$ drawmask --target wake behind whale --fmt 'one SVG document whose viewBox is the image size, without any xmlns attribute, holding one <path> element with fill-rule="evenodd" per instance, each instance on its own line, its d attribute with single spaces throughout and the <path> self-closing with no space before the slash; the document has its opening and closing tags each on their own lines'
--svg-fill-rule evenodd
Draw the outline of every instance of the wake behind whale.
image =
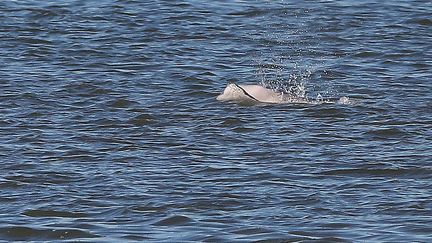
<svg viewBox="0 0 432 243">
<path fill-rule="evenodd" d="M 344 104 L 349 104 L 351 100 L 347 97 L 333 98 L 326 98 L 324 99 L 319 97 L 316 99 L 310 99 L 305 97 L 301 97 L 290 94 L 269 89 L 264 87 L 260 85 L 242 84 L 238 84 L 231 82 L 226 87 L 222 93 L 215 98 L 220 101 L 228 101 L 237 103 L 242 104 L 273 104 L 294 103 L 317 104 L 329 103 Z"/>
</svg>

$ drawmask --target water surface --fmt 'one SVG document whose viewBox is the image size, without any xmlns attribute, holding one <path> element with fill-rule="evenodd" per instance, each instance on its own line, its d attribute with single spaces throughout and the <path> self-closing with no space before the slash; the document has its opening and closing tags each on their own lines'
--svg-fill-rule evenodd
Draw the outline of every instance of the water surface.
<svg viewBox="0 0 432 243">
<path fill-rule="evenodd" d="M 0 241 L 58 241 L 111 242 L 115 241 L 194 242 L 200 241 L 239 242 L 337 241 L 344 242 L 427 242 L 432 240 L 432 165 L 431 71 L 432 63 L 432 3 L 426 0 L 400 1 L 234 1 L 144 1 L 122 0 L 82 1 L 42 1 L 27 0 L 0 2 Z M 292 104 L 249 106 L 218 102 L 215 98 L 230 80 L 240 83 L 263 83 L 272 87 L 289 89 L 307 97 L 348 97 L 362 101 L 351 105 L 333 104 Z"/>
</svg>

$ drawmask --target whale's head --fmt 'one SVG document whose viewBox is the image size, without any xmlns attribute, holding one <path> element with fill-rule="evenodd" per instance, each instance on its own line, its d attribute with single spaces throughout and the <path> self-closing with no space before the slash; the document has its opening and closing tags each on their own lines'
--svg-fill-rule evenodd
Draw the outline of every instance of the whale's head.
<svg viewBox="0 0 432 243">
<path fill-rule="evenodd" d="M 235 84 L 231 83 L 229 83 L 226 87 L 221 94 L 216 97 L 217 100 L 222 101 L 235 100 L 236 96 L 236 91 L 235 93 L 236 88 L 237 88 Z"/>
<path fill-rule="evenodd" d="M 257 102 L 257 100 L 245 91 L 244 87 L 241 86 L 234 83 L 228 83 L 228 84 L 222 93 L 216 97 L 217 100 L 222 101 L 247 102 Z"/>
</svg>

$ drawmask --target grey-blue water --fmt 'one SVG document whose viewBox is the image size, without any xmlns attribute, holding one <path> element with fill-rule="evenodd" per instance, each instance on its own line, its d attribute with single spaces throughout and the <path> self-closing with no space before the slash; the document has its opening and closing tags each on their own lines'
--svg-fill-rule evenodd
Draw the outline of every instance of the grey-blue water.
<svg viewBox="0 0 432 243">
<path fill-rule="evenodd" d="M 364 0 L 318 1 L 138 1 L 132 0 L 66 1 L 4 0 L 0 7 L 0 241 L 161 242 L 432 242 L 432 2 L 427 0 L 397 1 Z M 356 102 L 349 104 L 290 104 L 246 106 L 214 99 L 230 81 L 296 90 L 306 97 L 348 97 Z"/>
</svg>

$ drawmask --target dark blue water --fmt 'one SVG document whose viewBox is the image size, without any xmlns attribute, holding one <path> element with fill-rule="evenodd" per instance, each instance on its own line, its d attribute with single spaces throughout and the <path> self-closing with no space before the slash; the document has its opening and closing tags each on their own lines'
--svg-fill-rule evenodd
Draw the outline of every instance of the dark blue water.
<svg viewBox="0 0 432 243">
<path fill-rule="evenodd" d="M 141 242 L 303 242 L 432 242 L 432 3 L 426 0 L 390 1 L 136 1 L 132 0 L 46 1 L 1 1 L 0 9 L 0 241 Z M 356 102 L 348 104 L 289 104 L 248 106 L 219 102 L 215 98 L 231 80 L 240 83 L 259 83 L 278 88 L 294 88 L 307 97 L 348 97 Z"/>
</svg>

